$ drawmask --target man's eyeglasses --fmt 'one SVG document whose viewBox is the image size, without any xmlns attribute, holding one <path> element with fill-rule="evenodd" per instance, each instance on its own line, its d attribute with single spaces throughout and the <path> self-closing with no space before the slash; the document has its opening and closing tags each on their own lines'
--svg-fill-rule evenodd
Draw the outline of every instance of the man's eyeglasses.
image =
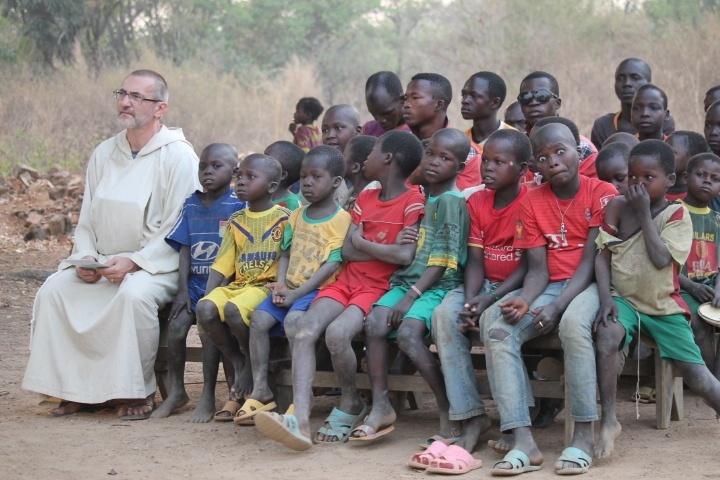
<svg viewBox="0 0 720 480">
<path fill-rule="evenodd" d="M 122 101 L 127 95 L 132 106 L 136 106 L 140 105 L 143 101 L 156 102 L 163 102 L 163 100 L 147 98 L 140 94 L 136 92 L 128 92 L 123 89 L 117 89 L 113 91 L 114 98 L 118 101 Z"/>
<path fill-rule="evenodd" d="M 554 98 L 558 98 L 558 95 L 555 94 L 546 89 L 541 89 L 536 91 L 530 91 L 522 92 L 518 95 L 517 100 L 521 105 L 529 105 L 534 98 L 538 103 L 543 104 L 548 102 Z"/>
</svg>

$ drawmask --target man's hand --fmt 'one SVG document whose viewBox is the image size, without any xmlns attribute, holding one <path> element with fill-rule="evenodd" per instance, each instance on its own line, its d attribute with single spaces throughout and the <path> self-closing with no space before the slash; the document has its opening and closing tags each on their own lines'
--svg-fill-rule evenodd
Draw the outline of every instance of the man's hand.
<svg viewBox="0 0 720 480">
<path fill-rule="evenodd" d="M 102 277 L 100 271 L 98 271 L 102 269 L 89 269 L 81 267 L 75 267 L 77 276 L 82 280 L 87 283 L 95 283 L 99 281 Z M 87 256 L 82 259 L 97 260 L 91 256 Z"/>
<path fill-rule="evenodd" d="M 115 257 L 106 262 L 107 268 L 100 269 L 100 274 L 113 284 L 121 284 L 127 274 L 140 270 L 140 267 L 127 257 Z"/>
</svg>

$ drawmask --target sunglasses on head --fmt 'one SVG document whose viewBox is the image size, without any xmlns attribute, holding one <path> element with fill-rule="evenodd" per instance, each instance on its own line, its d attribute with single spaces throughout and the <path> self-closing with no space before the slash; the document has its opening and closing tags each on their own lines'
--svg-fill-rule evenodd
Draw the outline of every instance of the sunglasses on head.
<svg viewBox="0 0 720 480">
<path fill-rule="evenodd" d="M 558 95 L 555 94 L 546 89 L 541 89 L 536 91 L 528 91 L 522 92 L 518 95 L 517 100 L 521 105 L 528 105 L 532 102 L 533 98 L 540 104 L 544 104 L 548 102 L 554 98 L 558 98 Z"/>
</svg>

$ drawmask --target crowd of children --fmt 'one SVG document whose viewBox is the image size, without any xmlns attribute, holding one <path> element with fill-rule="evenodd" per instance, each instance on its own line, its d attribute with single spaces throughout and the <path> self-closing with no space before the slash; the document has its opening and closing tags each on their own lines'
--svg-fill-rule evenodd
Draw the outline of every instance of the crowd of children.
<svg viewBox="0 0 720 480">
<path fill-rule="evenodd" d="M 439 473 L 464 473 L 482 466 L 471 454 L 490 425 L 473 369 L 470 336 L 479 334 L 484 343 L 490 388 L 499 412 L 502 436 L 490 444 L 505 457 L 492 467 L 491 474 L 505 476 L 539 470 L 545 459 L 534 440 L 530 412 L 535 403 L 520 347 L 530 339 L 557 331 L 563 346 L 573 439 L 553 466 L 559 475 L 586 473 L 595 459 L 610 456 L 621 428 L 615 413 L 619 352 L 636 339 L 651 336 L 664 359 L 673 362 L 688 384 L 720 415 L 720 353 L 713 342 L 714 331 L 696 312 L 703 302 L 720 308 L 720 282 L 716 282 L 720 245 L 720 86 L 711 88 L 705 98 L 704 134 L 676 130 L 665 93 L 652 83 L 651 69 L 643 60 L 624 59 L 615 70 L 615 90 L 621 110 L 598 117 L 588 140 L 571 120 L 558 116 L 562 102 L 558 82 L 550 73 L 535 71 L 523 78 L 515 101 L 501 113 L 508 87 L 500 76 L 489 71 L 472 74 L 461 89 L 460 112 L 473 125 L 464 132 L 448 126 L 447 112 L 454 94 L 449 80 L 437 73 L 417 73 L 404 88 L 396 74 L 384 70 L 368 77 L 364 98 L 373 120 L 362 125 L 358 110 L 346 104 L 324 107 L 313 97 L 299 99 L 291 128 L 294 142 L 278 141 L 240 161 L 231 145 L 211 144 L 202 151 L 198 176 L 204 190 L 189 197 L 167 242 L 180 252 L 180 287 L 169 317 L 169 396 L 152 415 L 163 418 L 190 401 L 184 386 L 185 338 L 196 319 L 203 348 L 204 389 L 190 422 L 226 421 L 255 425 L 265 436 L 296 450 L 307 450 L 315 443 L 370 442 L 393 431 L 396 418 L 388 393 L 389 337 L 431 387 L 437 401 L 440 435 L 409 460 L 408 467 Z M 310 426 L 317 343 L 324 338 L 340 388 L 340 402 L 314 434 Z M 271 336 L 287 336 L 292 352 L 293 406 L 279 414 L 268 381 Z M 357 358 L 351 342 L 364 332 L 372 399 L 362 397 L 356 387 Z M 215 383 L 222 355 L 229 395 L 221 410 L 215 412 Z M 593 439 L 592 421 L 602 421 L 599 441 Z M 437 358 L 428 346 L 430 337 L 437 348 Z"/>
</svg>

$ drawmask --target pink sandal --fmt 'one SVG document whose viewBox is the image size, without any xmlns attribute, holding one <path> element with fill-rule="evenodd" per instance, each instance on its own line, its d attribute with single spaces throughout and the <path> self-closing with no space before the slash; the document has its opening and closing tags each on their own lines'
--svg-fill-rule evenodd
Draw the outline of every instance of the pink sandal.
<svg viewBox="0 0 720 480">
<path fill-rule="evenodd" d="M 479 468 L 482 466 L 482 461 L 473 457 L 464 449 L 455 445 L 447 447 L 439 459 L 432 460 L 426 470 L 429 473 L 433 473 L 459 475 L 466 473 Z"/>
<path fill-rule="evenodd" d="M 442 457 L 443 452 L 447 450 L 448 446 L 442 442 L 433 442 L 424 452 L 420 452 L 413 455 L 407 465 L 410 468 L 423 470 L 427 469 L 432 461 Z"/>
</svg>

